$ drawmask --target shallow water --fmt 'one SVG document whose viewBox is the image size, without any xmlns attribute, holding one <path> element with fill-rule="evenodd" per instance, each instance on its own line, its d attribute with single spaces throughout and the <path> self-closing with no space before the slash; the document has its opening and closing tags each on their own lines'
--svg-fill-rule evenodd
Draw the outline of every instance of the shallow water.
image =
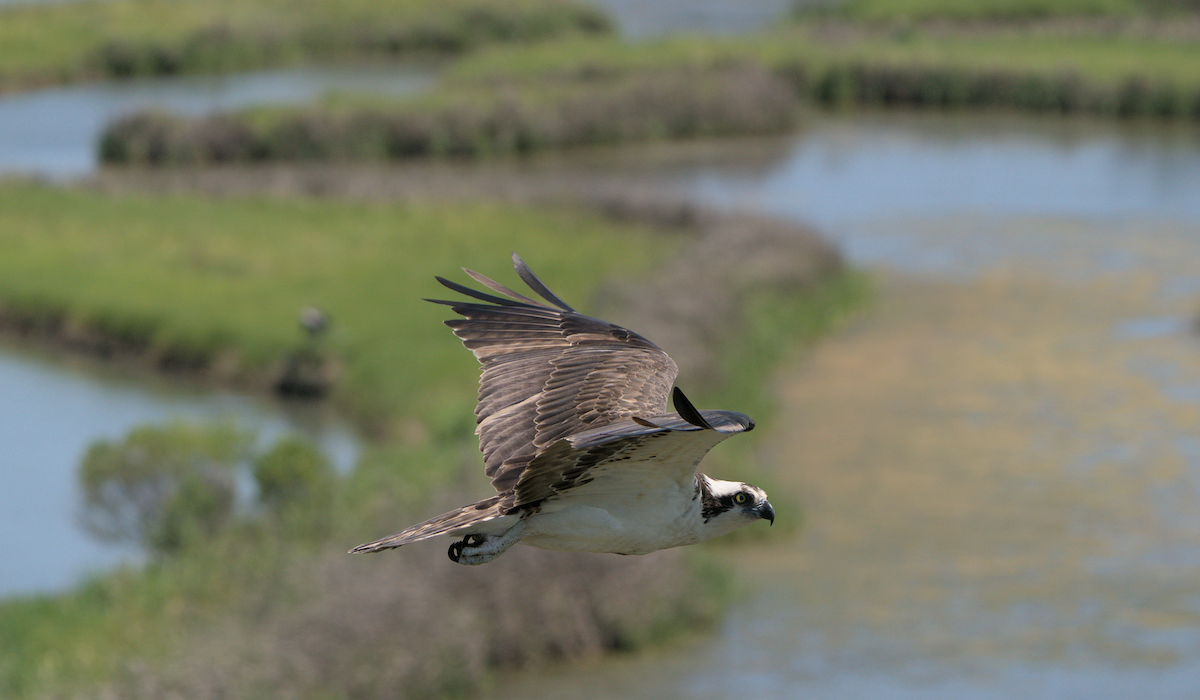
<svg viewBox="0 0 1200 700">
<path fill-rule="evenodd" d="M 807 127 L 793 136 L 692 145 L 661 145 L 596 152 L 585 156 L 541 159 L 527 166 L 530 171 L 585 171 L 592 176 L 668 189 L 706 205 L 767 213 L 807 223 L 845 244 L 852 259 L 859 263 L 892 262 L 902 254 L 910 265 L 944 272 L 956 269 L 967 256 L 986 257 L 989 246 L 1002 254 L 1013 241 L 996 242 L 984 227 L 959 241 L 953 252 L 913 244 L 904 234 L 886 232 L 886 223 L 895 217 L 936 218 L 949 214 L 1065 216 L 1084 219 L 1200 221 L 1200 134 L 1191 126 L 1032 118 L 1018 115 L 946 114 L 887 112 L 841 117 L 815 117 Z M 955 260 L 939 260 L 934 256 L 954 254 Z M 1027 236 L 1023 244 L 1037 245 Z"/>
<path fill-rule="evenodd" d="M 649 160 L 614 158 L 593 166 L 629 180 L 664 181 L 696 200 L 816 221 L 880 278 L 880 303 L 782 373 L 778 413 L 760 417 L 763 470 L 806 526 L 796 535 L 760 548 L 718 548 L 753 595 L 733 608 L 717 634 L 672 651 L 501 682 L 490 697 L 722 698 L 751 695 L 816 698 L 1196 698 L 1200 684 L 1200 361 L 1193 320 L 1200 311 L 1200 153 L 1194 132 L 1003 118 L 918 117 L 894 120 L 868 116 L 822 123 L 793 140 L 741 151 L 661 152 Z"/>
<path fill-rule="evenodd" d="M 781 411 L 765 421 L 763 464 L 775 486 L 804 507 L 804 531 L 759 550 L 719 549 L 755 595 L 733 608 L 716 637 L 672 653 L 504 685 L 493 698 L 533 694 L 569 698 L 594 697 L 581 689 L 615 687 L 624 697 L 721 698 L 753 693 L 816 698 L 1195 698 L 1200 678 L 1200 510 L 1200 342 L 1185 332 L 1124 339 L 1113 332 L 1126 320 L 1152 312 L 1173 316 L 1194 313 L 1194 301 L 1162 298 L 1160 278 L 1108 273 L 1066 284 L 1029 269 L 995 268 L 972 280 L 934 280 L 884 272 L 880 306 L 811 353 L 781 380 Z M 1062 223 L 1033 217 L 1010 221 L 1014 227 L 1056 229 Z M 1197 255 L 1168 273 L 1195 266 Z"/>
<path fill-rule="evenodd" d="M 352 468 L 360 449 L 359 439 L 346 423 L 337 419 L 325 408 L 309 405 L 284 405 L 269 400 L 227 392 L 192 391 L 158 380 L 124 376 L 17 352 L 10 348 L 0 351 L 0 465 L 0 571 L 0 596 L 61 590 L 77 582 L 85 574 L 105 570 L 120 562 L 138 561 L 139 553 L 128 548 L 102 545 L 90 538 L 77 524 L 80 494 L 76 485 L 76 468 L 89 443 L 97 439 L 118 440 L 131 428 L 148 423 L 159 425 L 173 421 L 232 422 L 255 432 L 265 447 L 284 434 L 303 434 L 316 442 L 341 472 Z"/>
<path fill-rule="evenodd" d="M 56 87 L 0 97 L 0 174 L 36 175 L 60 180 L 89 174 L 97 167 L 96 142 L 105 125 L 124 114 L 148 108 L 161 109 L 192 116 L 270 104 L 305 104 L 333 91 L 393 95 L 414 93 L 428 89 L 436 79 L 436 68 L 426 65 L 403 64 L 390 66 L 307 67 L 261 71 L 231 75 L 146 78 Z M 598 4 L 612 15 L 622 36 L 636 39 L 680 32 L 730 33 L 751 31 L 771 25 L 788 12 L 793 3 L 785 0 L 599 0 Z M 42 2 L 73 2 L 77 0 L 0 0 L 0 6 Z"/>
<path fill-rule="evenodd" d="M 608 12 L 615 22 L 620 33 L 628 38 L 642 38 L 678 32 L 700 31 L 712 33 L 730 33 L 752 31 L 766 27 L 779 20 L 797 4 L 814 4 L 820 0 L 755 0 L 594 0 L 594 4 Z M 75 2 L 79 0 L 0 0 L 0 8 L 11 5 Z"/>
<path fill-rule="evenodd" d="M 697 32 L 723 34 L 749 32 L 766 28 L 781 20 L 797 2 L 790 0 L 595 0 L 596 5 L 606 10 L 613 18 L 622 36 L 634 39 L 639 39 L 676 33 Z"/>
<path fill-rule="evenodd" d="M 96 142 L 104 127 L 118 116 L 144 109 L 162 109 L 190 116 L 262 105 L 307 103 L 333 91 L 362 92 L 378 94 L 407 94 L 427 89 L 435 79 L 434 69 L 425 66 L 361 67 L 342 68 L 307 67 L 218 76 L 193 76 L 106 82 L 43 89 L 19 94 L 0 96 L 0 174 L 15 173 L 60 179 L 88 174 L 97 167 Z"/>
<path fill-rule="evenodd" d="M 720 698 L 751 693 L 827 698 L 1042 698 L 1195 697 L 1200 678 L 1200 353 L 1191 329 L 1200 304 L 1200 139 L 1192 129 L 1009 117 L 892 114 L 819 120 L 797 137 L 699 146 L 642 148 L 534 161 L 520 167 L 666 187 L 705 204 L 758 211 L 815 223 L 881 279 L 881 303 L 783 374 L 780 411 L 760 418 L 763 464 L 783 502 L 804 510 L 805 529 L 762 549 L 722 549 L 755 595 L 734 607 L 716 636 L 648 656 L 501 682 L 492 697 Z M 0 478 L 16 478 L 12 463 L 26 464 L 48 492 L 27 489 L 28 473 L 0 489 L 0 558 L 0 592 L 54 589 L 130 554 L 97 551 L 71 523 L 74 466 L 88 439 L 117 436 L 134 423 L 176 415 L 238 413 L 245 397 L 157 398 L 148 390 L 7 356 L 0 360 L 0 386 L 11 387 L 0 444 L 11 445 Z M 34 442 L 50 450 L 43 458 L 23 454 Z"/>
</svg>

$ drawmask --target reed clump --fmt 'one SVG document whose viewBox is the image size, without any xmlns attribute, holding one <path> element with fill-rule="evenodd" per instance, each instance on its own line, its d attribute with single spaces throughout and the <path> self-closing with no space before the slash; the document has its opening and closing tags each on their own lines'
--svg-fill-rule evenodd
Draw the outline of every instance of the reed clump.
<svg viewBox="0 0 1200 700">
<path fill-rule="evenodd" d="M 803 65 L 789 65 L 780 70 L 794 80 L 798 91 L 818 103 L 829 106 L 902 107 L 953 109 L 981 109 L 998 108 L 1047 113 L 1104 115 L 1125 118 L 1148 117 L 1164 119 L 1200 120 L 1200 86 L 1185 86 L 1135 75 L 1113 84 L 1102 84 L 1084 79 L 1077 73 L 1069 70 L 1050 75 L 992 70 L 982 71 L 942 67 L 858 64 L 834 65 L 810 75 Z"/>
<path fill-rule="evenodd" d="M 1057 18 L 1097 18 L 1120 21 L 1147 16 L 1175 17 L 1200 10 L 1200 3 L 1195 0 L 848 0 L 834 5 L 803 3 L 797 3 L 793 12 L 798 16 L 818 14 L 831 14 L 868 22 L 927 21 L 974 22 L 1026 22 Z"/>
<path fill-rule="evenodd" d="M 512 83 L 484 86 L 410 103 L 314 107 L 276 111 L 270 114 L 240 113 L 189 119 L 164 113 L 140 112 L 117 120 L 104 131 L 100 143 L 100 160 L 110 164 L 169 165 L 240 162 L 324 160 L 390 160 L 420 157 L 468 158 L 648 140 L 777 133 L 793 128 L 798 120 L 797 97 L 792 84 L 770 71 L 746 64 L 699 71 L 686 69 L 625 75 L 609 80 L 531 86 Z"/>
<path fill-rule="evenodd" d="M 0 603 L 0 693 L 6 698 L 83 698 L 432 697 L 477 690 L 491 672 L 632 649 L 716 621 L 729 594 L 727 577 L 680 549 L 639 557 L 549 553 L 518 547 L 487 567 L 455 567 L 433 542 L 374 557 L 349 557 L 347 546 L 395 528 L 399 514 L 430 515 L 467 500 L 467 496 L 430 496 L 450 478 L 479 470 L 473 415 L 475 375 L 468 352 L 449 352 L 442 310 L 415 300 L 430 293 L 429 273 L 467 263 L 482 270 L 512 250 L 531 251 L 532 264 L 566 297 L 587 304 L 613 274 L 643 277 L 678 243 L 649 227 L 698 232 L 727 269 L 719 282 L 756 280 L 787 290 L 772 306 L 768 334 L 727 323 L 724 332 L 761 351 L 740 366 L 736 384 L 747 394 L 763 393 L 773 347 L 791 347 L 801 327 L 792 305 L 817 324 L 850 301 L 820 293 L 841 271 L 838 255 L 817 239 L 791 242 L 785 257 L 778 246 L 744 244 L 772 231 L 793 240 L 812 232 L 673 208 L 613 207 L 604 219 L 575 208 L 533 208 L 464 197 L 457 201 L 401 204 L 385 193 L 371 201 L 254 196 L 114 196 L 14 181 L 0 188 L 0 331 L 44 333 L 49 342 L 69 328 L 122 335 L 126 342 L 213 356 L 215 346 L 261 372 L 296 345 L 296 311 L 307 303 L 327 310 L 335 322 L 324 341 L 345 363 L 345 376 L 333 397 L 383 440 L 372 443 L 352 473 L 336 477 L 320 464 L 300 465 L 297 447 L 282 448 L 286 466 L 264 456 L 253 468 L 263 509 L 231 513 L 203 537 L 187 537 L 153 565 L 103 574 L 73 591 Z M 677 309 L 712 279 L 683 274 L 680 266 L 670 306 Z M 711 238 L 730 227 L 746 229 L 733 255 Z M 630 300 L 656 307 L 661 299 L 649 288 Z"/>
<path fill-rule="evenodd" d="M 353 59 L 388 60 L 422 54 L 458 54 L 491 43 L 528 43 L 566 35 L 600 35 L 613 32 L 613 22 L 604 12 L 574 0 L 209 0 L 202 3 L 167 0 L 107 0 L 65 3 L 31 3 L 0 7 L 0 91 L 82 80 L 231 72 L 308 62 Z"/>
<path fill-rule="evenodd" d="M 863 21 L 927 20 L 976 21 L 985 20 L 994 21 L 1033 20 L 1054 17 L 1094 17 L 1127 18 L 1146 11 L 1152 5 L 1164 6 L 1177 1 L 1158 2 L 1142 0 L 849 0 L 832 8 L 819 8 L 823 11 L 832 12 Z M 798 6 L 796 12 L 803 15 L 806 6 Z"/>
<path fill-rule="evenodd" d="M 457 7 L 443 15 L 413 22 L 366 21 L 343 26 L 305 26 L 289 33 L 263 26 L 235 27 L 223 21 L 198 29 L 178 40 L 113 38 L 103 42 L 83 59 L 89 73 L 104 77 L 163 76 L 190 73 L 224 73 L 292 62 L 303 59 L 335 59 L 349 56 L 389 60 L 415 54 L 455 54 L 497 42 L 528 43 L 572 32 L 601 35 L 612 30 L 611 20 L 597 11 L 577 5 L 560 4 L 548 5 L 539 12 L 521 12 L 491 4 Z"/>
</svg>

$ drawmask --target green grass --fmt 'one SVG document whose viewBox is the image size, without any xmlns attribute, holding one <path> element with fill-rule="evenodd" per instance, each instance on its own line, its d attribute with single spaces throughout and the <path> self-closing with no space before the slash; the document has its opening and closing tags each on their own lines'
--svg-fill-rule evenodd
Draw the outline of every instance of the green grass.
<svg viewBox="0 0 1200 700">
<path fill-rule="evenodd" d="M 566 32 L 608 32 L 610 21 L 599 12 L 571 0 L 354 0 L 347 2 L 319 0 L 82 0 L 76 2 L 24 4 L 0 8 L 0 89 L 94 77 L 240 70 L 292 63 L 299 60 L 362 56 L 395 56 L 419 51 L 458 52 L 492 41 L 528 41 Z"/>
<path fill-rule="evenodd" d="M 924 36 L 910 40 L 893 40 L 874 36 L 843 48 L 826 46 L 814 47 L 810 54 L 797 56 L 815 65 L 853 62 L 888 65 L 913 65 L 1038 75 L 1055 75 L 1068 72 L 1103 85 L 1114 85 L 1132 76 L 1163 82 L 1200 84 L 1200 43 L 1157 41 L 1143 38 L 1088 36 L 1059 37 L 1042 35 L 995 34 L 980 36 Z"/>
<path fill-rule="evenodd" d="M 0 187 L 0 303 L 6 314 L 29 317 L 51 313 L 62 323 L 136 329 L 151 347 L 177 345 L 197 353 L 235 353 L 249 372 L 265 366 L 300 342 L 296 313 L 304 304 L 318 304 L 332 314 L 330 349 L 345 361 L 345 377 L 337 398 L 358 420 L 382 429 L 425 420 L 416 437 L 376 447 L 340 492 L 338 547 L 378 528 L 381 514 L 418 501 L 477 451 L 471 442 L 476 363 L 442 323 L 449 310 L 420 300 L 451 295 L 431 278 L 435 273 L 462 280 L 458 266 L 468 265 L 503 280 L 510 278 L 509 251 L 517 250 L 564 297 L 585 307 L 598 282 L 615 274 L 638 274 L 671 248 L 670 242 L 641 227 L 609 224 L 591 215 L 486 204 L 410 206 L 303 200 L 208 200 L 195 197 L 111 197 L 80 191 L 11 182 Z M 249 525 L 148 569 L 106 575 L 67 595 L 16 600 L 0 604 L 0 695 L 10 698 L 32 697 L 113 680 L 127 658 L 153 664 L 208 622 L 239 615 L 276 591 L 285 570 L 307 555 L 260 525 Z"/>
<path fill-rule="evenodd" d="M 1104 17 L 1127 18 L 1145 11 L 1144 4 L 1134 0 L 849 0 L 831 8 L 830 12 L 853 19 L 876 22 L 906 19 L 916 21 L 932 19 L 967 20 L 1025 20 L 1055 17 Z"/>
<path fill-rule="evenodd" d="M 306 107 L 264 108 L 196 120 L 144 112 L 112 123 L 100 141 L 104 162 L 156 165 L 269 160 L 381 160 L 421 157 L 473 157 L 652 139 L 760 134 L 789 129 L 798 121 L 798 96 L 817 103 L 1001 109 L 1200 120 L 1200 42 L 1075 30 L 1025 32 L 1001 29 L 961 32 L 917 28 L 901 33 L 848 25 L 832 32 L 822 23 L 804 23 L 752 37 L 710 38 L 693 36 L 634 43 L 613 39 L 576 40 L 482 50 L 455 63 L 441 87 L 415 98 L 391 99 L 368 95 L 340 95 Z"/>
<path fill-rule="evenodd" d="M 876 22 L 895 22 L 939 20 L 962 21 L 1020 21 L 1025 22 L 1048 19 L 1106 18 L 1116 20 L 1125 20 L 1138 16 L 1169 17 L 1200 10 L 1200 3 L 1195 0 L 849 0 L 829 7 L 798 7 L 796 14 L 801 17 L 808 15 L 833 15 L 859 21 Z"/>
<path fill-rule="evenodd" d="M 1117 36 L 1003 32 L 964 34 L 923 32 L 903 35 L 863 30 L 829 37 L 815 25 L 803 24 L 751 37 L 716 38 L 679 37 L 640 43 L 609 39 L 553 42 L 531 47 L 498 47 L 464 57 L 453 65 L 448 76 L 463 81 L 506 79 L 529 80 L 657 69 L 673 66 L 695 68 L 748 61 L 774 69 L 799 64 L 816 74 L 836 65 L 867 64 L 958 68 L 977 71 L 1025 72 L 1050 76 L 1069 70 L 1082 78 L 1111 85 L 1132 76 L 1200 85 L 1200 43 Z"/>
<path fill-rule="evenodd" d="M 799 92 L 816 101 L 832 102 L 828 83 L 836 83 L 848 72 L 884 74 L 880 80 L 901 83 L 895 90 L 917 93 L 898 102 L 914 105 L 933 104 L 939 106 L 980 105 L 1039 109 L 1065 101 L 1077 110 L 1131 116 L 1143 113 L 1200 119 L 1200 42 L 1095 33 L 990 31 L 960 33 L 919 29 L 898 33 L 847 25 L 833 32 L 820 23 L 801 23 L 757 36 L 725 38 L 679 37 L 634 44 L 614 39 L 550 43 L 522 49 L 496 48 L 465 57 L 450 69 L 450 79 L 466 81 L 573 79 L 685 67 L 695 70 L 737 63 L 753 63 L 795 80 Z M 946 91 L 922 102 L 925 84 L 931 92 Z M 844 88 L 853 95 L 859 86 L 852 84 Z M 1029 84 L 1038 95 L 1027 97 Z M 1171 104 L 1159 109 L 1154 101 Z M 946 89 L 937 83 L 955 83 Z M 967 97 L 981 92 L 974 101 Z M 1061 96 L 1062 91 L 1078 93 Z"/>
<path fill-rule="evenodd" d="M 55 323 L 97 328 L 117 334 L 152 357 L 175 353 L 233 364 L 242 375 L 260 374 L 304 341 L 296 317 L 306 304 L 326 309 L 333 318 L 328 349 L 343 361 L 345 374 L 335 399 L 361 422 L 383 429 L 418 405 L 425 411 L 451 400 L 457 408 L 472 394 L 474 362 L 441 323 L 448 311 L 420 299 L 450 294 L 432 279 L 434 274 L 465 280 L 457 268 L 466 265 L 505 279 L 511 270 L 507 255 L 516 250 L 565 297 L 585 305 L 594 283 L 633 260 L 627 274 L 637 274 L 665 250 L 664 240 L 637 226 L 613 226 L 591 215 L 479 203 L 450 206 L 398 205 L 296 200 L 112 197 L 25 184 L 0 186 L 0 305 L 10 317 L 53 318 Z"/>
<path fill-rule="evenodd" d="M 697 72 L 681 70 L 617 76 L 610 81 L 527 83 L 508 85 L 453 85 L 410 99 L 388 99 L 373 95 L 333 97 L 313 106 L 261 108 L 245 112 L 191 119 L 151 112 L 132 114 L 110 124 L 100 138 L 100 160 L 113 164 L 188 165 L 193 163 L 316 160 L 382 160 L 425 157 L 481 157 L 635 141 L 778 133 L 793 129 L 798 115 L 795 90 L 789 82 L 764 70 L 743 66 Z"/>
<path fill-rule="evenodd" d="M 254 645 L 250 633 L 284 641 L 299 609 L 337 626 L 360 602 L 335 589 L 314 588 L 335 561 L 341 576 L 386 575 L 392 558 L 359 559 L 342 556 L 346 547 L 396 524 L 397 512 L 427 508 L 428 494 L 465 470 L 477 473 L 478 453 L 471 434 L 476 363 L 442 324 L 448 310 L 419 301 L 420 296 L 444 296 L 432 274 L 466 280 L 454 270 L 463 264 L 510 283 L 508 252 L 516 249 L 562 297 L 586 311 L 600 282 L 617 274 L 637 276 L 649 271 L 678 241 L 640 227 L 614 224 L 583 213 L 492 204 L 406 205 L 300 200 L 111 197 L 85 191 L 11 182 L 0 186 L 0 307 L 8 317 L 48 318 L 57 325 L 117 327 L 149 347 L 174 346 L 196 354 L 234 354 L 250 373 L 301 342 L 295 314 L 304 304 L 319 304 L 333 316 L 329 345 L 346 367 L 337 399 L 360 420 L 390 430 L 391 440 L 373 443 L 357 470 L 337 487 L 327 541 L 293 533 L 303 513 L 287 512 L 285 519 L 252 518 L 146 567 L 104 574 L 66 594 L 0 602 L 0 697 L 88 697 L 105 685 L 135 697 L 156 697 L 171 686 L 155 686 L 166 669 L 180 669 L 185 682 L 204 684 L 209 660 L 251 675 L 224 685 L 252 694 L 257 670 L 287 668 L 274 647 L 264 647 L 249 660 L 223 658 L 221 652 Z M 825 329 L 861 297 L 861 281 L 843 277 L 807 292 L 751 294 L 743 350 L 731 363 L 729 386 L 705 389 L 709 399 L 728 400 L 764 419 L 771 409 L 765 382 L 774 366 L 795 343 Z M 719 609 L 713 601 L 728 594 L 726 578 L 705 569 L 703 553 L 674 598 L 654 599 L 659 614 L 607 621 L 616 646 L 636 645 L 713 619 Z M 379 690 L 352 692 L 354 679 L 340 676 L 318 682 L 286 679 L 304 697 L 377 697 Z M 749 472 L 753 440 L 721 454 L 721 463 Z M 371 638 L 354 633 L 322 643 L 371 645 Z M 767 308 L 788 323 L 767 323 Z M 407 644 L 402 636 L 389 635 L 388 644 Z M 437 672 L 432 683 L 455 685 Z M 201 659 L 200 666 L 180 665 L 185 658 Z M 477 677 L 455 680 L 471 688 Z"/>
</svg>

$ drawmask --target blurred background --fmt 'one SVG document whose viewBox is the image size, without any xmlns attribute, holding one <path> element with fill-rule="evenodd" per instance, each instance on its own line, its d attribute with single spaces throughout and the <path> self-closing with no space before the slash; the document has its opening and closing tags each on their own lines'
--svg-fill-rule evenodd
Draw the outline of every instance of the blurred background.
<svg viewBox="0 0 1200 700">
<path fill-rule="evenodd" d="M 590 0 L 0 0 L 0 599 L 0 697 L 11 698 L 743 697 L 870 698 L 1197 698 L 1200 686 L 1200 4 L 1187 0 Z M 569 304 L 640 331 L 672 354 L 697 405 L 746 411 L 764 428 L 710 453 L 704 471 L 766 487 L 781 522 L 693 548 L 638 557 L 578 556 L 516 548 L 486 567 L 453 567 L 436 542 L 365 558 L 344 551 L 488 491 L 472 430 L 476 363 L 443 326 L 434 274 L 462 281 L 461 265 L 511 285 L 508 256 L 514 249 Z"/>
</svg>

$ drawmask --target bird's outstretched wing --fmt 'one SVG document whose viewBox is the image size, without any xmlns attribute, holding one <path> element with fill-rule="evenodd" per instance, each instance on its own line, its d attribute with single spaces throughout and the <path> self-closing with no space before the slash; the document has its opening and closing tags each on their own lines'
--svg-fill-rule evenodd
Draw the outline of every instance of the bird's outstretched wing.
<svg viewBox="0 0 1200 700">
<path fill-rule="evenodd" d="M 349 553 L 362 553 L 375 552 L 400 547 L 404 545 L 478 525 L 503 516 L 511 506 L 512 498 L 496 495 L 470 505 L 458 508 L 407 528 L 399 532 L 377 540 L 354 547 Z"/>
<path fill-rule="evenodd" d="M 697 464 L 715 445 L 734 434 L 751 430 L 755 427 L 753 420 L 739 412 L 715 410 L 697 411 L 680 390 L 675 388 L 674 401 L 677 412 L 648 418 L 632 417 L 572 435 L 555 443 L 535 456 L 527 466 L 515 488 L 511 502 L 504 505 L 507 511 L 528 508 L 573 489 L 605 481 L 620 490 L 625 481 L 639 482 L 644 487 L 661 479 L 668 479 L 683 487 L 693 482 Z M 643 470 L 643 475 L 629 474 L 634 470 Z"/>
<path fill-rule="evenodd" d="M 539 281 L 517 254 L 513 254 L 514 267 L 523 281 L 547 303 L 524 296 L 476 272 L 465 270 L 473 279 L 503 297 L 486 293 L 437 277 L 443 285 L 476 301 L 427 300 L 449 306 L 464 318 L 445 321 L 482 364 L 477 410 L 477 427 L 486 473 L 499 493 L 513 490 L 531 459 L 560 439 L 635 417 L 664 415 L 669 391 L 678 371 L 675 364 L 662 350 L 644 337 L 608 322 L 579 314 Z"/>
<path fill-rule="evenodd" d="M 756 426 L 749 417 L 734 411 L 698 411 L 676 387 L 674 396 L 677 413 L 656 416 L 651 419 L 626 418 L 558 440 L 531 460 L 514 489 L 440 515 L 384 538 L 355 547 L 350 553 L 374 552 L 397 547 L 444 534 L 457 532 L 523 510 L 534 508 L 564 492 L 591 485 L 593 493 L 601 492 L 622 497 L 629 496 L 632 488 L 641 488 L 665 478 L 683 485 L 694 478 L 695 466 L 712 447 L 731 435 L 751 430 Z M 653 472 L 655 476 L 648 479 L 645 472 Z M 629 482 L 639 482 L 639 486 L 631 487 Z"/>
</svg>

